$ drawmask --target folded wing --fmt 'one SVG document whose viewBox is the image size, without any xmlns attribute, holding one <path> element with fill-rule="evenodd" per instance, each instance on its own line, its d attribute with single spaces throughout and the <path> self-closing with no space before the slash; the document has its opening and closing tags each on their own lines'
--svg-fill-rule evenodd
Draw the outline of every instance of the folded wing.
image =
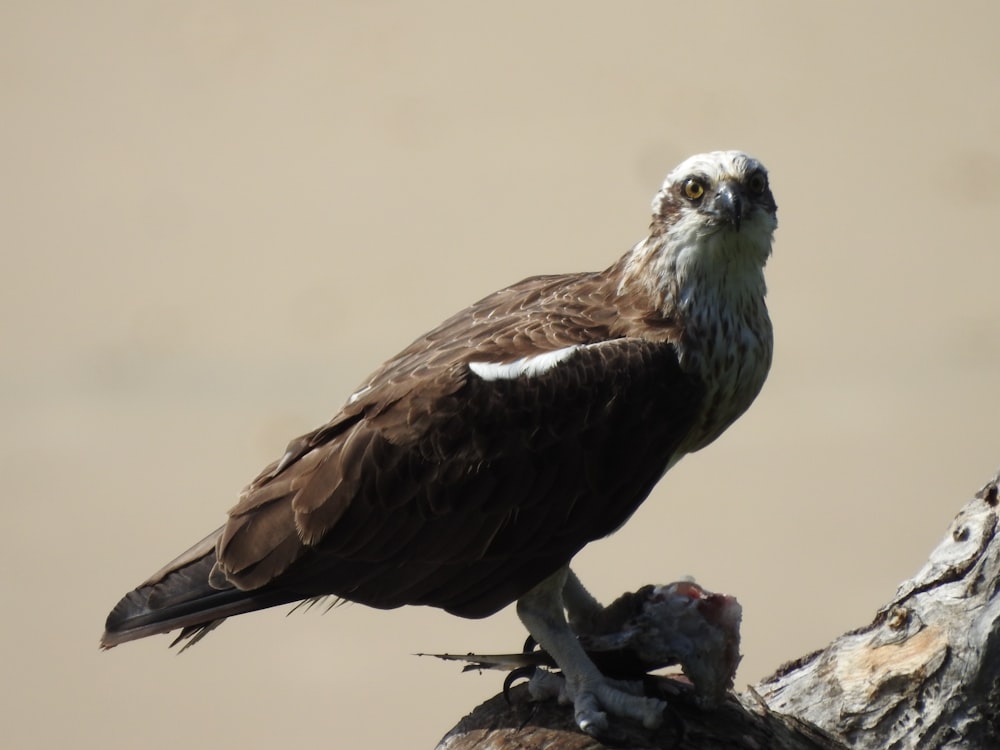
<svg viewBox="0 0 1000 750">
<path fill-rule="evenodd" d="M 284 455 L 246 488 L 224 528 L 127 596 L 109 618 L 106 645 L 180 627 L 199 634 L 221 617 L 299 599 L 333 595 L 381 608 L 426 603 L 469 618 L 488 615 L 508 604 L 564 564 L 588 542 L 612 532 L 633 513 L 674 458 L 702 408 L 703 386 L 682 370 L 667 327 L 640 336 L 622 315 L 593 320 L 579 311 L 609 309 L 588 303 L 586 283 L 592 276 L 581 276 L 576 290 L 562 278 L 532 280 L 496 294 L 446 322 L 379 369 L 328 424 L 292 442 Z"/>
</svg>

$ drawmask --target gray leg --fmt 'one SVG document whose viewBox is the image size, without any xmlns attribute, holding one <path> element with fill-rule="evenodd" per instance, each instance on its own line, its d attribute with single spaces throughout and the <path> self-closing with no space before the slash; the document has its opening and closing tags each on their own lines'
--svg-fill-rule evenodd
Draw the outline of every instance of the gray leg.
<svg viewBox="0 0 1000 750">
<path fill-rule="evenodd" d="M 575 627 L 578 623 L 587 623 L 604 609 L 598 600 L 590 594 L 573 571 L 567 568 L 565 583 L 563 587 L 563 602 L 570 625 Z"/>
<path fill-rule="evenodd" d="M 601 605 L 583 588 L 576 576 L 565 567 L 541 583 L 518 600 L 517 613 L 529 632 L 543 649 L 550 654 L 564 675 L 566 696 L 573 702 L 576 722 L 581 729 L 589 734 L 599 734 L 608 728 L 607 713 L 638 721 L 649 729 L 661 724 L 665 703 L 659 700 L 631 694 L 614 685 L 602 675 L 583 650 L 567 621 L 565 610 L 567 603 L 571 603 L 573 614 L 578 615 Z"/>
</svg>

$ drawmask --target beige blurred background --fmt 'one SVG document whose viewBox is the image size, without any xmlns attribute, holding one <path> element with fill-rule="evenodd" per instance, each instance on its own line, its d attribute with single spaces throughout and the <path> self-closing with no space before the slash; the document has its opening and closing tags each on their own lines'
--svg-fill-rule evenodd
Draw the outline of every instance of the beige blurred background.
<svg viewBox="0 0 1000 750">
<path fill-rule="evenodd" d="M 599 597 L 692 573 L 708 588 L 736 594 L 746 611 L 740 687 L 868 619 L 921 564 L 957 509 L 1000 465 L 1000 315 L 998 309 L 1000 186 L 1000 5 L 993 3 L 840 3 L 834 12 L 807 3 L 674 3 L 173 2 L 169 3 L 0 3 L 0 242 L 2 246 L 2 565 L 4 604 L 0 700 L 5 747 L 430 747 L 459 717 L 500 688 L 500 675 L 460 674 L 456 666 L 411 656 L 418 651 L 516 650 L 525 635 L 511 608 L 486 621 L 461 621 L 427 609 L 375 612 L 356 606 L 286 617 L 285 608 L 235 619 L 181 657 L 161 637 L 100 653 L 96 644 L 106 613 L 124 592 L 219 523 L 240 488 L 294 436 L 323 422 L 373 366 L 462 305 L 529 274 L 603 268 L 645 234 L 651 197 L 669 168 L 694 151 L 741 147 L 769 166 L 781 221 L 768 281 L 778 346 L 771 378 L 753 410 L 712 447 L 675 468 L 625 530 L 579 555 L 577 569 Z"/>
</svg>

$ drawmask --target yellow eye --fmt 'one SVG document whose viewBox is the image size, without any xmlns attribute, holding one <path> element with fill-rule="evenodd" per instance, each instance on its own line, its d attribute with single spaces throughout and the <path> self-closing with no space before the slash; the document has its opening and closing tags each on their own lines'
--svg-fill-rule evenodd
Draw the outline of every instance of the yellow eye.
<svg viewBox="0 0 1000 750">
<path fill-rule="evenodd" d="M 767 179 L 762 173 L 758 172 L 750 177 L 748 185 L 751 192 L 755 194 L 759 194 L 763 193 L 767 186 Z"/>
<path fill-rule="evenodd" d="M 688 178 L 683 184 L 683 191 L 685 196 L 689 199 L 694 201 L 701 199 L 705 192 L 705 188 L 701 181 L 695 178 Z"/>
</svg>

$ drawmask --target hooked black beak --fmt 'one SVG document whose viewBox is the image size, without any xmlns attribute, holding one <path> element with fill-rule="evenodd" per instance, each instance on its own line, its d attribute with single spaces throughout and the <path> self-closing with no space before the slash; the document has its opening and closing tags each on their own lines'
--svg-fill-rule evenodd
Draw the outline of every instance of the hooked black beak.
<svg viewBox="0 0 1000 750">
<path fill-rule="evenodd" d="M 743 216 L 743 199 L 739 187 L 731 183 L 726 182 L 721 184 L 713 200 L 713 207 L 718 217 L 731 224 L 736 231 L 740 230 L 741 223 Z"/>
</svg>

